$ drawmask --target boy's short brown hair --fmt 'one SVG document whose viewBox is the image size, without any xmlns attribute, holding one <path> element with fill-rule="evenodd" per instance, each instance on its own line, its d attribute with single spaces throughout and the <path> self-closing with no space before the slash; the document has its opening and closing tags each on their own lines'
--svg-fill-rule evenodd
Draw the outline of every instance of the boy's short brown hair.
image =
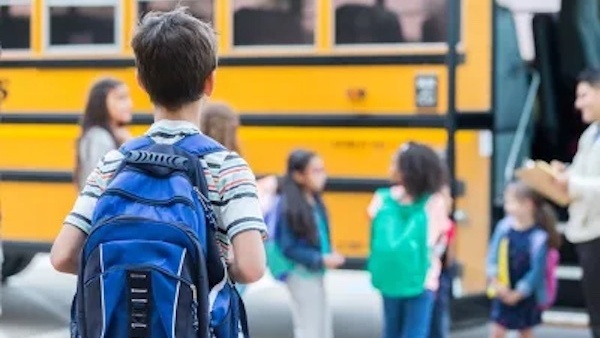
<svg viewBox="0 0 600 338">
<path fill-rule="evenodd" d="M 189 14 L 183 6 L 169 12 L 151 12 L 144 16 L 133 39 L 131 44 L 134 51 L 139 80 L 149 95 L 153 103 L 169 110 L 179 110 L 183 105 L 199 100 L 203 93 L 205 82 L 217 65 L 217 45 L 214 30 L 208 23 L 203 22 Z"/>
</svg>

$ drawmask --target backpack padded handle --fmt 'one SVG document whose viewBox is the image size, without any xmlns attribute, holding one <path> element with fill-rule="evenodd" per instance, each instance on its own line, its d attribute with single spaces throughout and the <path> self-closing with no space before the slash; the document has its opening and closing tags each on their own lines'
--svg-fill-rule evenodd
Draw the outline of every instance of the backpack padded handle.
<svg viewBox="0 0 600 338">
<path fill-rule="evenodd" d="M 188 169 L 188 158 L 179 155 L 140 150 L 135 150 L 129 152 L 125 160 L 128 165 L 142 170 L 154 176 L 163 177 L 170 175 L 175 171 L 179 171 L 186 172 Z"/>
</svg>

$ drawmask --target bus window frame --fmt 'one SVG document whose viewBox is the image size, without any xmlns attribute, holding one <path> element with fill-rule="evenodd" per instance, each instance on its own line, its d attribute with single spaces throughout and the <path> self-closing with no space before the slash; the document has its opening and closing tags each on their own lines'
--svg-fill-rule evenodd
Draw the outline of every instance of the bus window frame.
<svg viewBox="0 0 600 338">
<path fill-rule="evenodd" d="M 158 1 L 156 0 L 133 0 L 134 4 L 133 7 L 133 11 L 134 23 L 136 23 L 140 21 L 142 17 L 140 17 L 139 12 L 139 4 L 142 3 L 148 3 L 154 1 Z M 209 0 L 212 4 L 212 15 L 211 13 L 212 19 L 208 22 L 210 23 L 212 27 L 216 28 L 217 26 L 217 8 L 218 0 Z M 167 0 L 174 3 L 178 6 L 180 2 L 179 0 Z"/>
<path fill-rule="evenodd" d="M 314 23 L 313 40 L 312 44 L 300 44 L 296 45 L 292 44 L 284 45 L 235 45 L 234 40 L 235 24 L 234 20 L 235 16 L 235 0 L 230 0 L 228 9 L 231 10 L 227 14 L 229 19 L 229 23 L 227 28 L 228 48 L 227 56 L 241 57 L 248 56 L 260 56 L 258 57 L 283 55 L 284 56 L 294 55 L 303 56 L 314 56 L 318 49 L 319 24 L 318 20 L 321 14 L 322 16 L 319 0 L 314 0 L 315 11 Z"/>
<path fill-rule="evenodd" d="M 43 41 L 43 53 L 55 55 L 66 54 L 75 55 L 120 54 L 124 36 L 123 8 L 123 4 L 121 0 L 85 0 L 85 2 L 76 2 L 79 0 L 46 0 L 43 4 L 43 10 L 42 21 L 43 33 L 42 37 Z M 51 45 L 50 40 L 50 7 L 67 7 L 69 6 L 78 7 L 114 7 L 114 18 L 115 40 L 112 44 L 87 44 L 65 45 Z"/>
<path fill-rule="evenodd" d="M 335 23 L 336 24 L 335 14 L 336 8 L 332 0 L 329 6 L 330 23 L 329 30 L 331 45 L 330 54 L 335 55 L 379 55 L 383 54 L 418 55 L 428 55 L 447 54 L 449 49 L 447 41 L 441 42 L 419 42 L 397 43 L 372 43 L 350 44 L 338 44 L 336 41 Z M 456 47 L 458 53 L 464 53 L 466 45 L 465 42 L 466 37 L 465 22 L 467 13 L 466 12 L 465 0 L 460 0 L 460 13 L 461 17 L 460 28 L 460 39 Z"/>
<path fill-rule="evenodd" d="M 31 32 L 33 28 L 33 22 L 34 0 L 0 0 L 0 6 L 12 6 L 10 5 L 20 6 L 24 5 L 25 6 L 29 5 L 30 7 L 29 26 L 30 30 L 29 43 L 29 48 L 20 48 L 12 49 L 2 48 L 2 55 L 3 59 L 8 59 L 22 57 L 30 56 L 33 51 L 33 42 L 31 38 Z"/>
</svg>

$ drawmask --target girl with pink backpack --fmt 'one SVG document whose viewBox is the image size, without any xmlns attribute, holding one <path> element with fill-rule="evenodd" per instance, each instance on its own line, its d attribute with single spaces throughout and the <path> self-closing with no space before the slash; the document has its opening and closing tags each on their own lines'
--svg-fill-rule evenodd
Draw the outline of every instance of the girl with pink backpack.
<svg viewBox="0 0 600 338">
<path fill-rule="evenodd" d="M 551 205 L 524 183 L 518 181 L 509 184 L 504 193 L 504 208 L 507 216 L 496 226 L 490 245 L 487 259 L 488 295 L 492 300 L 491 318 L 493 322 L 491 338 L 504 338 L 508 330 L 518 330 L 521 338 L 533 338 L 533 328 L 541 323 L 542 312 L 547 309 L 554 303 L 557 288 L 556 269 L 559 259 L 558 250 L 562 240 L 556 229 L 556 218 Z"/>
</svg>

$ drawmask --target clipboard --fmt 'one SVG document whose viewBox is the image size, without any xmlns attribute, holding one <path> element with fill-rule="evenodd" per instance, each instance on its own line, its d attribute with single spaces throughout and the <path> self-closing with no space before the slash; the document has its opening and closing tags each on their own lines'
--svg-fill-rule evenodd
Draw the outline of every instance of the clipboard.
<svg viewBox="0 0 600 338">
<path fill-rule="evenodd" d="M 515 176 L 541 195 L 562 207 L 567 206 L 570 202 L 570 198 L 567 191 L 561 187 L 556 182 L 557 174 L 547 162 L 543 161 L 538 161 L 528 160 L 524 166 L 515 172 Z"/>
</svg>

